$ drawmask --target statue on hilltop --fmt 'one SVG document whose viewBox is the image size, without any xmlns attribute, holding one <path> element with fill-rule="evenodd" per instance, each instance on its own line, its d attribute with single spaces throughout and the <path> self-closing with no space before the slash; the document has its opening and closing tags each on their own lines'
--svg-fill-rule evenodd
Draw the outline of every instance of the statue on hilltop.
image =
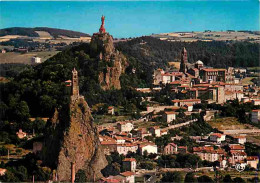
<svg viewBox="0 0 260 183">
<path fill-rule="evenodd" d="M 106 31 L 104 27 L 105 16 L 102 15 L 101 20 L 102 23 L 99 30 L 99 33 L 105 33 Z"/>
</svg>

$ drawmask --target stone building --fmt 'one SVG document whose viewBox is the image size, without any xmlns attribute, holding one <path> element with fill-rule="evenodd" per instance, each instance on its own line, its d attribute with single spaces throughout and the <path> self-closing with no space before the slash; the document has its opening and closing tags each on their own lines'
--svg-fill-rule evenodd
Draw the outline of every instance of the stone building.
<svg viewBox="0 0 260 183">
<path fill-rule="evenodd" d="M 226 80 L 226 69 L 220 69 L 208 68 L 204 68 L 200 70 L 200 78 L 201 78 L 203 82 L 209 82 L 209 81 L 213 82 L 220 81 L 225 82 Z"/>
</svg>

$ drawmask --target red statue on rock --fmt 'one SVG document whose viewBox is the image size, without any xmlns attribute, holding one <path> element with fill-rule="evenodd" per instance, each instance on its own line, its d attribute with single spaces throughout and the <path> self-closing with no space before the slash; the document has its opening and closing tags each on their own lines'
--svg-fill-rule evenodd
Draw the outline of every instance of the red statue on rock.
<svg viewBox="0 0 260 183">
<path fill-rule="evenodd" d="M 102 23 L 99 30 L 100 33 L 105 33 L 106 31 L 104 27 L 105 16 L 102 15 L 101 20 Z"/>
</svg>

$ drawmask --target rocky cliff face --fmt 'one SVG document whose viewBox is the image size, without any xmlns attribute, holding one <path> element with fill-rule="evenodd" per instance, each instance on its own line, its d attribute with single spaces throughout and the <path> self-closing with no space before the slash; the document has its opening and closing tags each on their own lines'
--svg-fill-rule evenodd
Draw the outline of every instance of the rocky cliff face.
<svg viewBox="0 0 260 183">
<path fill-rule="evenodd" d="M 98 78 L 100 84 L 103 90 L 116 89 L 120 89 L 121 87 L 120 82 L 120 78 L 121 74 L 125 72 L 125 68 L 127 67 L 127 60 L 125 56 L 123 54 L 116 50 L 113 44 L 113 40 L 112 36 L 107 33 L 97 33 L 92 36 L 90 46 L 92 50 L 98 57 L 100 68 L 99 67 L 100 70 Z"/>
<path fill-rule="evenodd" d="M 97 180 L 102 177 L 101 171 L 107 164 L 105 156 L 101 150 L 101 147 L 97 131 L 92 122 L 92 118 L 89 107 L 83 97 L 78 97 L 77 99 L 73 99 L 70 104 L 67 110 L 66 109 L 62 111 L 62 115 L 56 111 L 52 120 L 51 119 L 50 133 L 48 137 L 46 137 L 44 153 L 44 161 L 47 165 L 51 166 L 56 169 L 57 175 L 59 181 L 71 181 L 71 164 L 75 162 L 75 170 L 76 174 L 79 170 L 84 170 L 87 180 L 88 181 L 92 181 Z"/>
</svg>

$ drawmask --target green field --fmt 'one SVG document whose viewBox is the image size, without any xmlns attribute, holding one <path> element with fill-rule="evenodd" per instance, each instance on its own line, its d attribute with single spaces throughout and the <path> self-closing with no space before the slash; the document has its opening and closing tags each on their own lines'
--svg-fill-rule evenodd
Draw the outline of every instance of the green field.
<svg viewBox="0 0 260 183">
<path fill-rule="evenodd" d="M 215 120 L 209 121 L 208 122 L 213 128 L 217 128 L 219 130 L 231 130 L 240 129 L 244 129 L 248 128 L 247 126 L 238 122 L 237 118 L 233 117 L 227 117 L 223 118 L 219 118 Z"/>
<path fill-rule="evenodd" d="M 49 58 L 57 54 L 59 52 L 57 51 L 44 51 L 42 52 L 31 52 L 23 54 L 14 52 L 8 52 L 4 54 L 0 54 L 0 62 L 1 64 L 6 63 L 18 63 L 27 64 L 31 64 L 31 59 L 34 55 L 35 56 L 42 58 L 42 61 L 46 61 Z"/>
</svg>

